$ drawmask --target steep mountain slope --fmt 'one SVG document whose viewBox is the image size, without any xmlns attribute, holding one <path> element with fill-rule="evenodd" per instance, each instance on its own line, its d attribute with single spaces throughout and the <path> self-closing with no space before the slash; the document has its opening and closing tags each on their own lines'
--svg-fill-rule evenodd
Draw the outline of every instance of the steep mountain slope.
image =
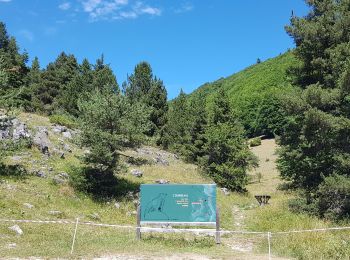
<svg viewBox="0 0 350 260">
<path fill-rule="evenodd" d="M 292 51 L 288 52 L 258 64 L 253 65 L 235 74 L 226 78 L 222 78 L 212 83 L 206 83 L 189 95 L 189 99 L 200 98 L 206 98 L 209 109 L 212 98 L 218 90 L 222 88 L 226 90 L 230 98 L 233 107 L 241 118 L 244 125 L 247 131 L 248 135 L 253 136 L 263 134 L 273 134 L 278 127 L 277 125 L 282 116 L 280 112 L 277 96 L 294 91 L 294 88 L 290 85 L 287 73 L 288 68 L 297 65 L 298 62 Z"/>
</svg>

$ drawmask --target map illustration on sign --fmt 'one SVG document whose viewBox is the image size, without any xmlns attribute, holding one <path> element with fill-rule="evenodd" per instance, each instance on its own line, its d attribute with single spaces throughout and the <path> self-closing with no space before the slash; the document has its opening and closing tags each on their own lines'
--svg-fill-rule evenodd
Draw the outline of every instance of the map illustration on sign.
<svg viewBox="0 0 350 260">
<path fill-rule="evenodd" d="M 141 186 L 141 221 L 148 222 L 215 222 L 216 220 L 216 184 L 196 184 L 182 185 L 178 184 L 174 185 L 158 185 L 146 184 Z"/>
</svg>

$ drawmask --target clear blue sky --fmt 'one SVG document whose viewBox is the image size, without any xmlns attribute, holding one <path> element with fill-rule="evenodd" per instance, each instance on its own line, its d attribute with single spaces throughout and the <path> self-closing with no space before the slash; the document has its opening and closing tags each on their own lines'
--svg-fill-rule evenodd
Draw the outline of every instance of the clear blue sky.
<svg viewBox="0 0 350 260">
<path fill-rule="evenodd" d="M 284 26 L 288 24 L 292 9 L 297 16 L 305 15 L 308 9 L 303 0 L 0 0 L 0 20 L 6 23 L 9 33 L 17 38 L 20 47 L 27 50 L 31 58 L 38 56 L 42 66 L 46 66 L 48 62 L 53 61 L 61 51 L 74 54 L 80 62 L 85 56 L 93 63 L 103 52 L 106 62 L 111 64 L 120 85 L 138 62 L 145 60 L 151 64 L 155 75 L 163 79 L 169 94 L 169 98 L 175 98 L 182 87 L 187 94 L 203 84 L 232 74 L 256 62 L 257 58 L 264 60 L 275 56 L 294 46 L 292 39 L 285 33 Z"/>
</svg>

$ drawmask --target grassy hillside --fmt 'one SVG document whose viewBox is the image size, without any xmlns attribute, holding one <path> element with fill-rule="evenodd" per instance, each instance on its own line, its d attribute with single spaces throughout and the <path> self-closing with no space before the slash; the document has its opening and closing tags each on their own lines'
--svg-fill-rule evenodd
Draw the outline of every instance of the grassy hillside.
<svg viewBox="0 0 350 260">
<path fill-rule="evenodd" d="M 218 88 L 224 88 L 229 95 L 234 105 L 238 104 L 242 101 L 242 97 L 245 98 L 254 95 L 259 95 L 267 93 L 273 89 L 279 89 L 281 90 L 288 89 L 288 79 L 286 74 L 286 70 L 293 65 L 298 63 L 291 50 L 274 58 L 269 59 L 261 63 L 253 65 L 245 69 L 226 78 L 222 78 L 211 83 L 207 83 L 201 86 L 190 95 L 193 96 L 203 95 L 209 98 L 214 94 L 215 94 Z"/>
<path fill-rule="evenodd" d="M 87 258 L 98 257 L 130 259 L 267 259 L 267 241 L 265 236 L 257 235 L 223 235 L 221 246 L 217 246 L 212 237 L 196 236 L 192 234 L 145 234 L 140 242 L 135 239 L 135 229 L 79 225 L 74 253 L 70 255 L 71 244 L 74 231 L 74 224 L 56 224 L 18 223 L 25 234 L 18 236 L 7 228 L 15 224 L 0 221 L 0 258 L 22 257 L 65 258 Z M 46 117 L 24 113 L 17 116 L 34 131 L 38 126 L 47 128 L 49 138 L 53 145 L 59 146 L 63 142 L 71 147 L 72 153 L 66 153 L 64 160 L 55 154 L 49 157 L 40 153 L 35 147 L 23 150 L 6 158 L 7 165 L 22 165 L 28 172 L 23 176 L 0 176 L 0 219 L 69 220 L 74 221 L 77 217 L 82 222 L 92 221 L 96 223 L 125 224 L 134 226 L 136 222 L 135 210 L 138 199 L 137 194 L 131 192 L 128 196 L 118 197 L 101 202 L 75 191 L 68 183 L 54 184 L 53 177 L 62 172 L 70 172 L 74 166 L 79 165 L 79 158 L 85 151 L 76 145 L 73 139 L 65 139 L 59 134 L 52 131 L 53 126 Z M 275 164 L 277 147 L 274 140 L 263 140 L 261 145 L 251 149 L 260 158 L 260 167 L 250 173 L 251 181 L 247 188 L 250 193 L 244 194 L 231 193 L 227 195 L 218 188 L 218 204 L 220 208 L 221 226 L 225 230 L 276 231 L 327 227 L 333 224 L 305 215 L 288 212 L 287 201 L 294 195 L 285 193 L 276 187 L 281 183 Z M 131 191 L 141 183 L 153 183 L 158 179 L 164 179 L 174 183 L 212 183 L 210 179 L 200 174 L 195 165 L 185 163 L 172 154 L 153 147 L 142 147 L 142 149 L 125 151 L 125 155 L 143 158 L 145 163 L 160 155 L 169 164 L 155 163 L 134 164 L 125 159 L 123 169 L 119 174 L 120 189 Z M 293 234 L 272 238 L 272 251 L 275 256 L 289 256 L 301 259 L 345 259 L 350 253 L 349 231 L 337 231 L 326 233 Z M 268 194 L 272 196 L 270 206 L 258 207 L 254 194 Z M 132 169 L 143 170 L 143 175 L 140 179 L 131 174 Z M 46 178 L 39 177 L 34 173 L 40 169 L 46 172 Z"/>
<path fill-rule="evenodd" d="M 258 64 L 253 65 L 229 77 L 220 79 L 214 82 L 203 85 L 189 95 L 189 99 L 204 97 L 207 99 L 208 107 L 210 107 L 211 100 L 219 88 L 222 88 L 226 90 L 230 98 L 233 107 L 241 118 L 250 136 L 265 134 L 270 134 L 267 132 L 273 132 L 279 118 L 283 118 L 278 113 L 278 104 L 277 97 L 282 94 L 294 91 L 294 88 L 290 85 L 287 73 L 288 68 L 299 64 L 291 50 L 281 55 Z M 266 115 L 271 115 L 270 121 L 263 120 Z M 264 132 L 267 128 L 269 130 Z"/>
</svg>

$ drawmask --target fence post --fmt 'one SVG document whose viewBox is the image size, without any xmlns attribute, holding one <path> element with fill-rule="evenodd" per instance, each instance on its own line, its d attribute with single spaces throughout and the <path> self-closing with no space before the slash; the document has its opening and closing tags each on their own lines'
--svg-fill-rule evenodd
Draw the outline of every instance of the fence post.
<svg viewBox="0 0 350 260">
<path fill-rule="evenodd" d="M 268 235 L 268 248 L 269 260 L 271 260 L 271 232 L 268 232 L 267 237 Z"/>
<path fill-rule="evenodd" d="M 216 213 L 216 244 L 220 244 L 221 243 L 220 232 L 220 214 L 219 209 L 217 206 Z"/>
<path fill-rule="evenodd" d="M 141 238 L 141 227 L 140 223 L 141 213 L 140 205 L 138 205 L 137 210 L 137 219 L 136 232 L 136 236 L 137 240 L 140 240 Z"/>
<path fill-rule="evenodd" d="M 72 242 L 71 250 L 71 254 L 73 254 L 74 247 L 75 243 L 77 230 L 79 219 L 78 217 L 76 220 L 76 222 L 75 229 Z"/>
</svg>

